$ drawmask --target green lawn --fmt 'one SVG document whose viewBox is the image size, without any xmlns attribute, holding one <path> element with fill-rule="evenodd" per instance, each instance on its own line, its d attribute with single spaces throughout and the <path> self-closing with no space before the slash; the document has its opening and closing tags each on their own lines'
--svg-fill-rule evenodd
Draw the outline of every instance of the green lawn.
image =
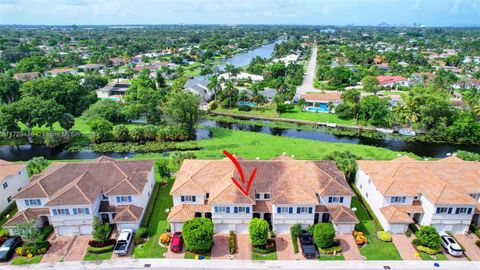
<svg viewBox="0 0 480 270">
<path fill-rule="evenodd" d="M 83 260 L 86 261 L 90 261 L 105 260 L 109 260 L 111 257 L 113 253 L 114 252 L 107 252 L 105 253 L 97 254 L 91 253 L 87 253 L 85 256 Z"/>
<path fill-rule="evenodd" d="M 12 266 L 13 265 L 19 265 L 32 264 L 36 264 L 41 262 L 42 256 L 35 256 L 31 258 L 25 257 L 21 257 L 19 256 L 15 258 L 11 261 Z"/>
<path fill-rule="evenodd" d="M 184 259 L 195 259 L 195 255 L 196 256 L 198 255 L 190 252 L 185 252 L 184 257 Z M 204 255 L 200 255 L 203 256 L 203 259 L 211 259 L 211 255 L 210 254 L 206 254 Z"/>
<path fill-rule="evenodd" d="M 318 113 L 301 111 L 301 109 L 297 106 L 296 105 L 294 110 L 290 112 L 283 113 L 279 116 L 282 118 L 287 118 L 303 120 L 307 120 L 320 122 L 324 122 L 340 124 L 346 124 L 355 125 L 355 121 L 353 120 L 345 120 L 338 118 L 337 114 L 327 113 Z"/>
<path fill-rule="evenodd" d="M 320 255 L 318 258 L 318 260 L 323 261 L 341 260 L 343 260 L 341 261 L 345 260 L 344 256 L 342 255 L 344 254 L 339 254 L 341 255 L 332 256 L 324 255 Z"/>
<path fill-rule="evenodd" d="M 172 197 L 168 194 L 173 184 L 173 180 L 170 179 L 167 185 L 160 186 L 156 195 L 152 193 L 147 211 L 151 206 L 151 204 L 155 201 L 149 223 L 147 227 L 151 238 L 145 243 L 140 246 L 134 247 L 134 258 L 164 258 L 163 254 L 167 252 L 167 248 L 159 245 L 159 237 L 169 226 L 168 222 L 166 221 L 168 214 L 165 210 L 173 206 L 173 202 Z M 157 181 L 161 181 L 158 175 L 158 171 L 156 177 Z"/>
<path fill-rule="evenodd" d="M 443 254 L 438 254 L 434 256 L 436 257 L 435 259 L 430 255 L 423 252 L 419 252 L 420 257 L 422 260 L 433 261 L 437 261 L 448 260 L 448 258 Z"/>
<path fill-rule="evenodd" d="M 194 151 L 199 159 L 215 159 L 224 158 L 223 150 L 228 150 L 231 154 L 236 154 L 249 159 L 254 159 L 258 157 L 261 159 L 269 159 L 281 155 L 285 152 L 289 155 L 294 155 L 296 159 L 305 160 L 320 159 L 331 152 L 336 151 L 345 151 L 347 150 L 364 158 L 375 159 L 392 159 L 397 158 L 397 152 L 382 148 L 357 144 L 352 144 L 325 142 L 303 139 L 276 136 L 265 134 L 219 128 L 211 128 L 213 138 L 197 141 L 202 150 Z M 151 154 L 141 154 L 134 156 L 137 158 L 155 158 L 162 154 L 149 153 Z M 415 157 L 415 155 L 409 155 Z"/>
<path fill-rule="evenodd" d="M 252 253 L 252 260 L 278 260 L 276 252 L 277 251 L 265 254 L 261 254 L 253 252 Z"/>
<path fill-rule="evenodd" d="M 356 227 L 357 230 L 364 232 L 364 233 L 368 240 L 368 244 L 360 248 L 360 253 L 368 259 L 366 260 L 402 260 L 401 256 L 395 246 L 392 242 L 384 242 L 377 238 L 377 230 L 374 223 L 372 218 L 369 215 L 365 208 L 356 197 L 353 196 L 351 208 L 355 207 L 357 209 L 356 213 L 358 218 L 359 218 L 360 222 Z"/>
</svg>

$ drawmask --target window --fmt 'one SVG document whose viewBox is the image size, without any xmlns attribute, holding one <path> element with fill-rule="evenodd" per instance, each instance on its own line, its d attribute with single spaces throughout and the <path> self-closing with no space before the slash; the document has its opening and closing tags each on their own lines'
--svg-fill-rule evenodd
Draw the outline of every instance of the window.
<svg viewBox="0 0 480 270">
<path fill-rule="evenodd" d="M 7 199 L 7 201 L 9 204 L 12 200 L 12 198 L 10 195 Z"/>
<path fill-rule="evenodd" d="M 89 208 L 74 208 L 73 211 L 73 215 L 89 215 L 90 213 Z"/>
<path fill-rule="evenodd" d="M 361 186 L 359 186 L 362 191 L 362 184 L 359 185 Z"/>
<path fill-rule="evenodd" d="M 69 209 L 53 209 L 52 211 L 54 216 L 61 215 L 70 215 Z"/>
<path fill-rule="evenodd" d="M 313 212 L 313 208 L 311 207 L 297 207 L 297 214 L 308 214 L 306 213 L 311 214 Z"/>
<path fill-rule="evenodd" d="M 391 203 L 405 203 L 406 199 L 406 197 L 391 197 Z"/>
<path fill-rule="evenodd" d="M 329 197 L 328 199 L 328 203 L 343 203 L 343 197 Z"/>
<path fill-rule="evenodd" d="M 277 207 L 277 213 L 280 214 L 292 214 L 293 212 L 293 207 Z"/>
<path fill-rule="evenodd" d="M 181 202 L 196 202 L 196 196 L 181 196 Z"/>
<path fill-rule="evenodd" d="M 40 206 L 41 204 L 41 200 L 39 199 L 27 199 L 29 200 L 24 200 L 26 206 Z"/>
<path fill-rule="evenodd" d="M 436 212 L 436 214 L 451 214 L 452 212 L 452 208 L 444 207 L 437 207 Z"/>
<path fill-rule="evenodd" d="M 456 208 L 455 214 L 471 214 L 472 210 L 472 208 L 462 207 L 460 208 Z"/>
<path fill-rule="evenodd" d="M 116 202 L 119 203 L 132 202 L 132 196 L 117 196 L 116 198 Z"/>
<path fill-rule="evenodd" d="M 246 214 L 250 213 L 250 209 L 251 208 L 242 206 L 240 207 L 234 207 L 234 213 Z"/>
<path fill-rule="evenodd" d="M 366 193 L 366 198 L 368 198 L 368 193 Z"/>
<path fill-rule="evenodd" d="M 266 200 L 270 200 L 270 194 L 269 193 L 265 193 L 264 195 L 264 199 Z"/>
<path fill-rule="evenodd" d="M 255 193 L 255 199 L 260 199 L 260 194 L 259 193 Z"/>
<path fill-rule="evenodd" d="M 3 187 L 4 189 L 8 188 L 8 183 L 6 182 L 3 183 Z"/>
<path fill-rule="evenodd" d="M 214 208 L 214 212 L 217 213 L 230 213 L 230 209 L 229 207 L 221 206 L 215 206 Z"/>
</svg>

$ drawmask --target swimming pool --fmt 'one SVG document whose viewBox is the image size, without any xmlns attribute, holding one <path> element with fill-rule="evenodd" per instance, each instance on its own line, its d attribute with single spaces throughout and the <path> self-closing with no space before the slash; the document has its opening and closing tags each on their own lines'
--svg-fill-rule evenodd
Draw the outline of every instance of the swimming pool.
<svg viewBox="0 0 480 270">
<path fill-rule="evenodd" d="M 328 105 L 326 104 L 320 104 L 320 106 L 318 107 L 306 107 L 306 111 L 311 112 L 322 112 L 327 113 L 329 112 Z"/>
<path fill-rule="evenodd" d="M 242 106 L 255 107 L 256 105 L 256 103 L 243 101 L 241 101 L 237 104 L 240 106 Z"/>
</svg>

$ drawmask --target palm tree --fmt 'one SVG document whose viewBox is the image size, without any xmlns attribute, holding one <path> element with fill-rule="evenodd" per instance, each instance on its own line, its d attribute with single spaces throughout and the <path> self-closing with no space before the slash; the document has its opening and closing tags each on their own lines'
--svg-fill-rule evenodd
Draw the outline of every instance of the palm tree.
<svg viewBox="0 0 480 270">
<path fill-rule="evenodd" d="M 285 79 L 283 78 L 279 78 L 277 81 L 276 85 L 276 89 L 278 93 L 282 94 L 286 92 L 288 89 L 288 85 Z"/>
<path fill-rule="evenodd" d="M 225 84 L 225 86 L 224 90 L 225 96 L 229 98 L 229 106 L 231 109 L 232 101 L 232 96 L 236 95 L 237 92 L 238 94 L 238 89 L 234 86 L 233 82 L 229 81 L 228 80 Z"/>
<path fill-rule="evenodd" d="M 217 76 L 213 76 L 209 78 L 209 84 L 207 85 L 208 89 L 213 90 L 214 92 L 214 96 L 215 102 L 216 104 L 217 93 L 221 91 L 222 89 L 220 81 L 219 81 Z"/>
<path fill-rule="evenodd" d="M 406 102 L 398 105 L 393 108 L 393 111 L 399 119 L 409 127 L 411 123 L 413 123 L 417 122 L 419 118 L 419 114 L 417 113 L 415 109 L 417 106 L 417 102 L 414 100 L 407 100 Z"/>
<path fill-rule="evenodd" d="M 259 92 L 264 90 L 262 86 L 261 85 L 257 83 L 258 84 L 252 84 L 251 91 L 252 89 L 252 95 L 250 99 L 250 101 L 256 103 L 257 107 L 259 103 L 263 103 L 265 101 L 265 97 Z"/>
</svg>

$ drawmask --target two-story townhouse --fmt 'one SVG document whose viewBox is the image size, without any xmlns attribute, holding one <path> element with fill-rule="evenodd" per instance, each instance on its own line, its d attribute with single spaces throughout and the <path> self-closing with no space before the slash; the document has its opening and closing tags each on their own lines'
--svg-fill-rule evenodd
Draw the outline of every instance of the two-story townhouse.
<svg viewBox="0 0 480 270">
<path fill-rule="evenodd" d="M 28 185 L 29 179 L 28 174 L 26 169 L 28 165 L 24 164 L 16 163 L 7 162 L 9 161 L 0 160 L 0 213 L 6 209 L 13 201 L 13 197 L 22 190 L 22 188 Z"/>
<path fill-rule="evenodd" d="M 354 194 L 347 183 L 343 174 L 332 161 L 302 161 L 283 156 L 270 160 L 246 160 L 237 158 L 246 176 L 249 176 L 256 168 L 256 174 L 253 180 L 248 196 L 241 192 L 231 179 L 242 179 L 230 159 L 216 160 L 185 160 L 177 173 L 175 182 L 170 193 L 173 197 L 174 206 L 169 213 L 168 220 L 173 231 L 181 231 L 184 222 L 195 217 L 204 217 L 211 218 L 215 226 L 215 232 L 220 233 L 235 231 L 239 233 L 247 233 L 249 223 L 252 218 L 264 218 L 277 233 L 285 233 L 289 231 L 291 225 L 298 224 L 304 226 L 315 223 L 332 221 L 338 232 L 343 233 L 351 233 L 358 220 L 350 207 L 351 198 Z"/>
<path fill-rule="evenodd" d="M 91 234 L 94 217 L 99 217 L 102 221 L 116 224 L 120 230 L 126 228 L 138 229 L 143 216 L 155 183 L 153 161 L 146 160 L 142 161 L 125 160 L 119 161 L 106 157 L 101 157 L 89 162 L 63 163 L 53 163 L 39 175 L 33 175 L 29 185 L 14 197 L 18 206 L 19 212 L 6 223 L 5 227 L 12 229 L 15 224 L 21 222 L 27 222 L 33 219 L 37 220 L 39 226 L 51 224 L 58 235 L 86 235 Z"/>
<path fill-rule="evenodd" d="M 420 161 L 404 156 L 394 160 L 386 161 L 361 160 L 357 162 L 358 166 L 355 184 L 363 197 L 364 197 L 379 220 L 384 229 L 393 233 L 404 233 L 410 223 L 417 223 L 421 225 L 431 225 L 441 232 L 466 233 L 471 222 L 479 224 L 480 202 L 480 162 L 464 161 L 454 156 L 436 161 Z"/>
</svg>

